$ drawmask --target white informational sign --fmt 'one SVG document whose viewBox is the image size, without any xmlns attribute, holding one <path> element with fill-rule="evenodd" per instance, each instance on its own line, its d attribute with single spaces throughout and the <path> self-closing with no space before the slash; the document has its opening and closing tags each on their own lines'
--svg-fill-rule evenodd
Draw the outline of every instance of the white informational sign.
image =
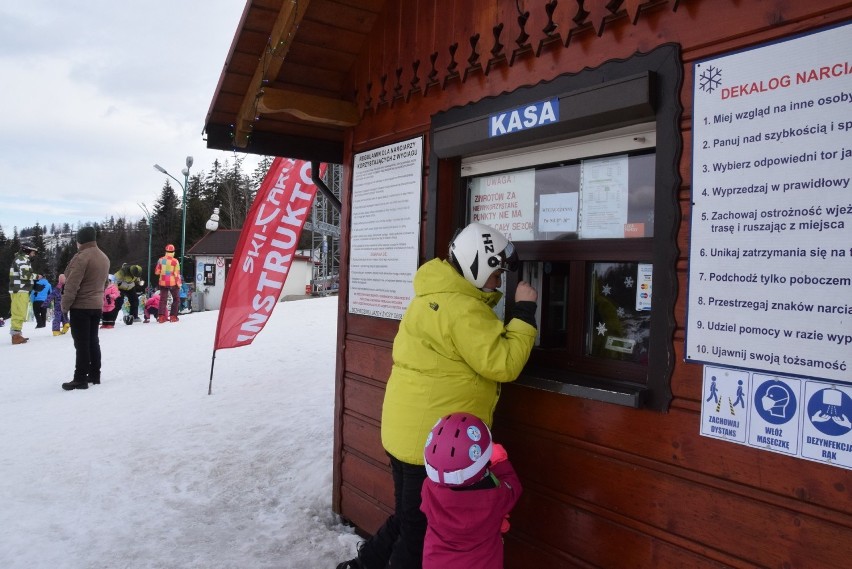
<svg viewBox="0 0 852 569">
<path fill-rule="evenodd" d="M 473 222 L 479 222 L 495 228 L 512 241 L 525 241 L 534 239 L 535 190 L 535 169 L 511 172 L 474 178 L 470 183 L 470 206 L 469 219 Z"/>
<path fill-rule="evenodd" d="M 601 238 L 624 238 L 628 209 L 628 157 L 624 155 L 582 161 L 581 185 L 580 238 L 584 239 Z"/>
<path fill-rule="evenodd" d="M 539 196 L 539 203 L 538 232 L 556 232 L 560 233 L 577 232 L 578 220 L 579 192 L 570 192 L 572 193 L 544 194 Z"/>
<path fill-rule="evenodd" d="M 852 387 L 825 382 L 808 380 L 787 376 L 771 375 L 740 369 L 705 366 L 704 371 L 700 435 L 852 470 Z"/>
<path fill-rule="evenodd" d="M 852 383 L 852 187 L 852 59 L 852 25 L 846 25 L 694 64 L 693 158 L 692 205 L 687 318 L 685 352 L 687 361 L 714 363 L 798 376 Z"/>
<path fill-rule="evenodd" d="M 400 320 L 413 296 L 412 279 L 418 267 L 422 184 L 423 138 L 416 138 L 354 155 L 350 228 L 349 313 Z"/>
</svg>

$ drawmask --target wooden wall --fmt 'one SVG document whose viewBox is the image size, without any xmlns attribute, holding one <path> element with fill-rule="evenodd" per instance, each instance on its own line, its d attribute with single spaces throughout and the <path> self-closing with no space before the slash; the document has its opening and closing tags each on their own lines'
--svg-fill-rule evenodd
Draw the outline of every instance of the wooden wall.
<svg viewBox="0 0 852 569">
<path fill-rule="evenodd" d="M 682 45 L 684 72 L 680 203 L 684 220 L 677 239 L 681 254 L 676 267 L 680 293 L 676 303 L 677 332 L 673 340 L 677 358 L 672 384 L 674 399 L 668 413 L 663 414 L 564 396 L 515 385 L 505 386 L 495 421 L 495 437 L 506 445 L 526 490 L 512 517 L 512 528 L 506 539 L 506 568 L 633 567 L 718 567 L 841 568 L 852 564 L 852 472 L 699 436 L 702 366 L 683 363 L 691 162 L 692 62 L 700 59 L 852 19 L 852 2 L 833 0 L 615 0 L 517 1 L 530 14 L 525 27 L 531 49 L 513 54 L 520 31 L 515 0 L 388 0 L 351 83 L 365 117 L 351 135 L 347 155 L 417 135 L 425 135 L 428 158 L 430 116 L 437 112 L 621 58 L 673 41 Z M 334 509 L 367 533 L 376 530 L 391 509 L 393 488 L 378 432 L 384 388 L 391 364 L 390 350 L 397 322 L 347 315 L 346 251 L 342 264 L 336 405 Z M 446 247 L 451 213 L 439 206 L 438 251 Z M 452 201 L 450 183 L 440 183 L 439 205 Z M 494 28 L 502 23 L 501 50 L 496 47 Z M 348 199 L 344 199 L 343 220 L 348 219 Z M 344 220 L 343 238 L 348 240 L 348 226 Z M 550 8 L 555 28 L 548 27 Z M 345 187 L 349 187 L 349 170 L 346 166 Z"/>
</svg>

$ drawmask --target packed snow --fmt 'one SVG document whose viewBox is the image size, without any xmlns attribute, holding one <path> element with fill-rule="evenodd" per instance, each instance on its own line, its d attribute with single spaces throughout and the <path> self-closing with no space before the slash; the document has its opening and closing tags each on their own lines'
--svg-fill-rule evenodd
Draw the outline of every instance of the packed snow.
<svg viewBox="0 0 852 569">
<path fill-rule="evenodd" d="M 217 310 L 183 315 L 178 323 L 117 323 L 115 329 L 100 331 L 103 358 L 102 383 L 85 390 L 63 391 L 60 386 L 73 377 L 74 353 L 71 333 L 53 337 L 51 327 L 36 330 L 34 321 L 23 325 L 27 344 L 12 346 L 8 336 L 8 323 L 0 331 L 0 378 L 5 389 L 0 404 L 0 565 L 3 569 L 198 568 L 210 569 L 329 568 L 352 556 L 360 538 L 331 511 L 334 387 L 337 297 L 281 302 L 253 345 L 216 352 L 212 396 L 207 393 Z"/>
</svg>

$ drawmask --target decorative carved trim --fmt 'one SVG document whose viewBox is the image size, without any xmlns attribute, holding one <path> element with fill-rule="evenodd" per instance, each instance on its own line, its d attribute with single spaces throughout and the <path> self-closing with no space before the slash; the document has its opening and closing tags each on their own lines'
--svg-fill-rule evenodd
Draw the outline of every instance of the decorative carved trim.
<svg viewBox="0 0 852 569">
<path fill-rule="evenodd" d="M 412 63 L 412 77 L 406 99 L 406 103 L 410 99 L 413 94 L 421 92 L 420 79 L 418 75 L 418 71 L 420 63 L 419 58 Z"/>
<path fill-rule="evenodd" d="M 482 72 L 483 68 L 479 61 L 480 55 L 477 50 L 478 42 L 481 34 L 477 33 L 469 38 L 469 42 L 471 47 L 471 55 L 467 58 L 468 65 L 465 69 L 464 75 L 462 80 L 463 82 L 467 81 L 469 75 Z"/>
<path fill-rule="evenodd" d="M 488 60 L 485 71 L 486 75 L 495 67 L 507 64 L 507 57 L 503 51 L 504 45 L 500 43 L 499 38 L 505 25 L 501 23 L 492 28 L 492 32 L 494 37 L 494 45 L 490 51 L 493 56 Z"/>
<path fill-rule="evenodd" d="M 447 68 L 447 74 L 444 79 L 443 84 L 443 88 L 446 88 L 449 82 L 455 80 L 460 80 L 460 75 L 457 70 L 458 64 L 455 60 L 455 55 L 458 48 L 458 41 L 449 46 L 449 50 L 451 61 Z"/>
<path fill-rule="evenodd" d="M 371 80 L 366 83 L 365 95 L 366 94 L 364 106 L 365 111 L 368 110 L 372 110 L 373 101 L 372 98 L 372 90 L 373 84 Z"/>
<path fill-rule="evenodd" d="M 401 78 L 403 71 L 403 67 L 399 67 L 395 70 L 396 82 L 393 88 L 393 92 L 391 104 L 394 104 L 397 100 L 405 98 L 402 90 Z"/>
<path fill-rule="evenodd" d="M 548 23 L 542 30 L 545 34 L 544 38 L 540 40 L 538 48 L 535 55 L 539 57 L 544 49 L 549 49 L 556 46 L 558 42 L 561 47 L 562 43 L 561 33 L 555 31 L 558 27 L 553 20 L 553 14 L 558 4 L 558 0 L 551 0 L 545 4 L 545 9 L 548 19 Z"/>
<path fill-rule="evenodd" d="M 668 2 L 668 0 L 625 0 L 624 7 L 632 24 L 636 25 L 641 14 L 662 6 Z M 675 2 L 673 11 L 676 11 L 677 5 L 677 0 Z"/>
<path fill-rule="evenodd" d="M 388 104 L 386 83 L 387 79 L 387 74 L 382 74 L 380 77 L 380 89 L 377 107 L 381 107 Z"/>
<path fill-rule="evenodd" d="M 510 62 L 510 66 L 514 65 L 515 61 L 533 54 L 534 52 L 530 43 L 526 43 L 529 37 L 525 30 L 526 23 L 530 15 L 529 10 L 518 16 L 517 21 L 520 29 L 520 33 L 515 41 L 518 47 L 513 50 L 512 56 Z"/>
<path fill-rule="evenodd" d="M 594 29 L 591 23 L 586 21 L 590 13 L 583 8 L 584 0 L 577 0 L 577 11 L 572 19 L 575 25 L 568 31 L 565 43 L 565 47 L 568 47 L 571 41 L 574 37 Z"/>
<path fill-rule="evenodd" d="M 438 57 L 438 52 L 436 51 L 430 55 L 430 62 L 431 68 L 426 78 L 426 83 L 424 87 L 424 95 L 427 95 L 430 89 L 440 85 L 440 83 L 437 79 L 438 72 L 436 68 L 436 61 Z"/>
<path fill-rule="evenodd" d="M 605 26 L 614 22 L 620 19 L 628 16 L 627 11 L 621 7 L 626 0 L 611 0 L 604 6 L 610 13 L 603 16 L 600 21 L 597 31 L 598 37 L 602 36 Z"/>
</svg>

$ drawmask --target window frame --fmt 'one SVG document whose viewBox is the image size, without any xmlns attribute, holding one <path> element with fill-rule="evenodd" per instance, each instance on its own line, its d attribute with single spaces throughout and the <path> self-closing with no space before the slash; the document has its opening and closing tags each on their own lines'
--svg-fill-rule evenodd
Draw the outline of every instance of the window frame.
<svg viewBox="0 0 852 569">
<path fill-rule="evenodd" d="M 584 358 L 581 372 L 574 370 L 570 360 L 557 367 L 528 365 L 518 380 L 520 384 L 564 394 L 639 408 L 667 411 L 672 396 L 670 383 L 674 364 L 674 307 L 677 296 L 677 261 L 679 254 L 676 239 L 681 217 L 677 198 L 681 183 L 679 165 L 682 152 L 680 91 L 684 77 L 679 45 L 666 44 L 646 53 L 637 53 L 627 59 L 607 61 L 600 67 L 558 77 L 551 81 L 439 113 L 432 117 L 428 186 L 426 237 L 426 256 L 434 256 L 439 233 L 466 224 L 467 185 L 462 183 L 462 163 L 471 157 L 515 151 L 550 143 L 561 144 L 597 135 L 603 137 L 619 129 L 650 122 L 654 124 L 656 140 L 654 236 L 643 238 L 516 242 L 520 259 L 569 263 L 569 288 L 586 290 L 587 262 L 637 262 L 653 264 L 653 305 L 651 313 L 650 356 L 644 383 L 623 368 L 634 364 L 584 356 L 583 344 L 588 305 L 580 315 L 571 316 L 568 324 L 572 358 Z M 521 105 L 558 96 L 561 117 L 558 123 L 493 138 L 487 137 L 487 121 L 490 114 Z M 517 274 L 509 274 L 506 290 L 513 291 L 518 279 Z M 507 294 L 507 310 L 511 310 L 513 299 Z"/>
</svg>

